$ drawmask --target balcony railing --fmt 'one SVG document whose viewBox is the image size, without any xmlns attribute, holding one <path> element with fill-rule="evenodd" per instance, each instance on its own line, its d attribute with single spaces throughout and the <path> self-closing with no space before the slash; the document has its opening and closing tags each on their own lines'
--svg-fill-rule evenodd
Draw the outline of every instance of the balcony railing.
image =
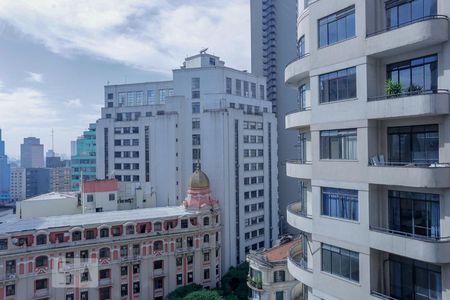
<svg viewBox="0 0 450 300">
<path fill-rule="evenodd" d="M 422 90 L 415 91 L 411 91 L 403 92 L 398 94 L 384 95 L 372 97 L 368 97 L 367 101 L 377 101 L 389 99 L 395 100 L 396 99 L 407 97 L 422 95 L 441 94 L 449 94 L 449 90 L 445 89 L 439 89 L 435 90 L 426 90 L 422 91 Z"/>
<path fill-rule="evenodd" d="M 375 226 L 370 226 L 370 230 L 384 233 L 393 235 L 402 236 L 413 239 L 418 240 L 425 242 L 436 243 L 446 243 L 450 242 L 450 237 L 430 237 L 414 234 L 396 230 L 394 230 L 387 228 Z"/>
<path fill-rule="evenodd" d="M 309 272 L 313 272 L 311 271 L 313 270 L 308 268 L 307 261 L 304 256 L 303 252 L 302 245 L 303 244 L 299 243 L 290 248 L 289 251 L 288 256 L 289 254 L 289 259 L 298 267 Z"/>
<path fill-rule="evenodd" d="M 287 66 L 296 61 L 300 60 L 309 56 L 311 54 L 309 53 L 305 53 L 304 55 L 295 57 L 295 58 L 290 61 L 286 66 Z"/>
<path fill-rule="evenodd" d="M 311 161 L 300 159 L 296 160 L 287 160 L 286 163 L 296 164 L 303 165 L 311 165 L 312 163 Z"/>
<path fill-rule="evenodd" d="M 285 115 L 289 115 L 295 113 L 307 111 L 311 111 L 311 107 L 309 106 L 305 107 L 301 107 L 294 110 L 292 110 L 286 113 Z"/>
<path fill-rule="evenodd" d="M 396 298 L 394 298 L 379 292 L 375 291 L 371 291 L 371 295 L 377 298 L 388 300 L 399 300 Z"/>
<path fill-rule="evenodd" d="M 311 219 L 313 217 L 307 213 L 307 208 L 305 204 L 306 200 L 301 201 L 295 202 L 289 205 L 288 205 L 287 209 L 289 212 L 302 217 L 309 218 Z"/>
<path fill-rule="evenodd" d="M 436 19 L 443 19 L 448 20 L 448 17 L 445 15 L 433 15 L 431 16 L 427 16 L 420 18 L 412 20 L 408 22 L 403 23 L 396 26 L 387 27 L 381 30 L 376 31 L 372 33 L 367 34 L 366 37 L 368 38 L 377 35 L 394 30 L 408 26 L 413 24 L 418 23 L 429 20 Z"/>
</svg>

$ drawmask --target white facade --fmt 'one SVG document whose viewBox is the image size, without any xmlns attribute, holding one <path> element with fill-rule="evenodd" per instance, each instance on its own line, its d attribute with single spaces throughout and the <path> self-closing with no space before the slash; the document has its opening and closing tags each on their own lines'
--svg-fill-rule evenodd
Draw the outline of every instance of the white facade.
<svg viewBox="0 0 450 300">
<path fill-rule="evenodd" d="M 265 100 L 265 78 L 225 67 L 220 58 L 207 54 L 200 54 L 186 59 L 182 68 L 173 71 L 173 81 L 105 86 L 105 107 L 102 111 L 102 118 L 97 123 L 97 178 L 114 177 L 121 181 L 130 181 L 153 186 L 157 206 L 176 205 L 184 198 L 187 185 L 187 179 L 198 160 L 211 179 L 214 197 L 220 201 L 223 224 L 223 240 L 229 247 L 223 248 L 223 266 L 227 268 L 245 260 L 245 255 L 251 249 L 269 247 L 278 236 L 277 193 L 277 145 L 276 120 L 271 111 L 271 103 Z"/>
<path fill-rule="evenodd" d="M 450 47 L 448 32 L 449 1 L 320 0 L 310 1 L 298 1 L 298 36 L 305 45 L 305 55 L 286 66 L 285 84 L 299 90 L 299 95 L 310 109 L 302 109 L 286 116 L 286 127 L 300 134 L 299 159 L 287 163 L 287 175 L 300 180 L 305 189 L 297 197 L 301 200 L 288 207 L 287 222 L 304 233 L 305 251 L 292 252 L 288 260 L 289 271 L 300 281 L 310 287 L 309 299 L 450 299 L 450 290 L 449 221 L 450 172 L 449 75 Z"/>
<path fill-rule="evenodd" d="M 19 219 L 24 219 L 53 216 L 59 216 L 77 214 L 81 213 L 81 208 L 78 195 L 77 193 L 59 193 L 53 192 L 51 193 L 45 194 L 24 200 L 16 202 L 16 214 Z"/>
<path fill-rule="evenodd" d="M 11 198 L 12 202 L 20 201 L 25 199 L 26 197 L 26 175 L 25 168 L 18 167 L 15 167 L 11 168 L 11 175 L 10 182 L 11 186 L 10 188 Z"/>
</svg>

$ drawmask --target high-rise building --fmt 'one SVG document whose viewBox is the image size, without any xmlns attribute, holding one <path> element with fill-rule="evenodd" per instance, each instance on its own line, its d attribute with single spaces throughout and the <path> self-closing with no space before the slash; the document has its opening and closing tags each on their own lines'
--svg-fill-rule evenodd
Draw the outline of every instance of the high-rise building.
<svg viewBox="0 0 450 300">
<path fill-rule="evenodd" d="M 44 146 L 40 143 L 40 139 L 35 137 L 24 138 L 24 142 L 21 145 L 21 167 L 26 168 L 45 168 L 44 157 Z"/>
<path fill-rule="evenodd" d="M 251 53 L 252 73 L 267 77 L 267 99 L 271 101 L 277 116 L 278 150 L 278 191 L 280 222 L 280 231 L 285 233 L 288 229 L 286 218 L 286 209 L 288 204 L 294 201 L 293 197 L 299 192 L 298 182 L 286 175 L 286 161 L 295 157 L 296 153 L 297 135 L 295 131 L 285 131 L 285 115 L 289 112 L 298 110 L 302 104 L 298 100 L 296 91 L 285 86 L 284 79 L 284 67 L 297 55 L 296 38 L 296 19 L 297 13 L 296 0 L 251 0 Z"/>
<path fill-rule="evenodd" d="M 265 79 L 246 72 L 228 68 L 218 57 L 203 53 L 185 59 L 182 67 L 173 71 L 173 81 L 105 86 L 105 106 L 102 110 L 102 117 L 97 123 L 97 175 L 98 179 L 113 178 L 125 182 L 136 182 L 143 186 L 150 185 L 154 187 L 157 206 L 178 205 L 185 196 L 185 191 L 188 184 L 185 179 L 199 163 L 208 174 L 214 186 L 214 197 L 222 200 L 223 240 L 227 247 L 223 247 L 223 265 L 226 269 L 245 260 L 245 255 L 252 249 L 270 247 L 278 237 L 277 178 L 277 126 L 271 103 L 266 100 Z"/>
<path fill-rule="evenodd" d="M 88 130 L 84 132 L 82 136 L 78 137 L 75 143 L 75 147 L 71 147 L 72 156 L 71 157 L 71 187 L 72 191 L 77 191 L 80 189 L 80 185 L 81 175 L 83 178 L 83 180 L 96 180 L 96 124 L 90 124 Z"/>
<path fill-rule="evenodd" d="M 220 231 L 221 227 L 220 208 L 217 201 L 212 198 L 207 176 L 198 169 L 191 177 L 186 198 L 182 205 L 177 206 L 81 214 L 66 216 L 54 216 L 26 219 L 18 219 L 0 224 L 0 296 L 5 299 L 86 299 L 95 300 L 118 299 L 146 299 L 163 300 L 176 288 L 190 284 L 197 284 L 207 288 L 215 288 L 220 282 L 222 272 L 220 248 L 223 248 Z"/>
<path fill-rule="evenodd" d="M 10 186 L 11 200 L 13 203 L 19 201 L 26 199 L 26 168 L 16 167 L 11 168 Z"/>
<path fill-rule="evenodd" d="M 297 27 L 300 47 L 304 54 L 285 67 L 286 84 L 298 90 L 300 98 L 311 108 L 288 114 L 285 127 L 300 134 L 299 160 L 287 163 L 287 175 L 299 180 L 304 188 L 299 201 L 288 207 L 288 223 L 302 231 L 302 251 L 291 251 L 287 266 L 291 274 L 309 287 L 309 299 L 450 299 L 449 277 L 450 273 L 450 213 L 448 207 L 450 193 L 450 120 L 449 116 L 450 62 L 449 24 L 450 2 L 438 0 L 417 1 L 351 0 L 332 1 L 328 0 L 305 1 L 298 1 L 299 14 Z"/>
<path fill-rule="evenodd" d="M 71 181 L 71 168 L 69 167 L 59 167 L 55 168 L 49 168 L 49 179 L 50 191 L 53 192 L 68 192 L 72 190 Z"/>
<path fill-rule="evenodd" d="M 0 131 L 0 203 L 7 203 L 11 201 L 10 192 L 10 166 L 8 162 L 8 158 L 6 154 L 5 153 L 5 143 L 2 139 L 1 128 Z"/>
<path fill-rule="evenodd" d="M 41 195 L 50 192 L 50 169 L 42 168 L 27 168 L 25 170 L 26 194 L 26 198 L 29 198 Z"/>
</svg>

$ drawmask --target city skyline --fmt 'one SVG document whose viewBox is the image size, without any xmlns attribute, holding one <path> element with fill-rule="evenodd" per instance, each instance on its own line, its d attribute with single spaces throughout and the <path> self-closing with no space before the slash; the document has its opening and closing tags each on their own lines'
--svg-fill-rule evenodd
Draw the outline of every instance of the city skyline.
<svg viewBox="0 0 450 300">
<path fill-rule="evenodd" d="M 209 52 L 226 58 L 229 64 L 241 69 L 250 69 L 250 20 L 249 3 L 245 0 L 235 0 L 224 3 L 216 1 L 183 1 L 182 6 L 179 1 L 153 1 L 149 4 L 144 1 L 119 1 L 97 1 L 93 3 L 61 3 L 55 4 L 50 1 L 42 1 L 37 5 L 14 1 L 3 1 L 0 5 L 0 40 L 2 44 L 0 67 L 0 123 L 6 143 L 6 152 L 11 159 L 19 159 L 22 139 L 32 136 L 40 138 L 45 147 L 44 152 L 51 148 L 52 128 L 55 136 L 55 152 L 70 155 L 70 141 L 76 139 L 93 122 L 99 118 L 103 97 L 102 85 L 127 82 L 141 82 L 170 77 L 171 70 L 178 67 L 179 61 L 188 56 L 196 53 L 204 47 L 209 47 Z M 88 20 L 95 15 L 95 25 Z M 21 109 L 19 114 L 17 107 L 19 102 Z"/>
</svg>

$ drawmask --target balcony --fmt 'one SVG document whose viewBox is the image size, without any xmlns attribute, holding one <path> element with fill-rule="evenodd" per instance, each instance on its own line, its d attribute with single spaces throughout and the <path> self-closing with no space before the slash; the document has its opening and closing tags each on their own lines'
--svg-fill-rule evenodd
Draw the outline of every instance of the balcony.
<svg viewBox="0 0 450 300">
<path fill-rule="evenodd" d="M 366 46 L 366 55 L 383 58 L 399 54 L 406 51 L 412 51 L 418 49 L 429 47 L 448 41 L 448 20 L 447 16 L 435 15 L 426 17 L 406 23 L 399 27 L 389 28 L 369 34 L 367 35 Z"/>
<path fill-rule="evenodd" d="M 301 57 L 296 59 L 287 65 L 285 69 L 285 84 L 296 87 L 299 85 L 299 82 L 309 77 L 310 67 L 310 58 L 309 54 L 305 54 L 305 55 Z"/>
<path fill-rule="evenodd" d="M 288 112 L 285 117 L 285 125 L 286 129 L 299 129 L 309 127 L 311 122 L 311 109 L 309 106 L 308 108 L 296 110 L 294 111 Z"/>
<path fill-rule="evenodd" d="M 308 286 L 313 286 L 313 271 L 307 267 L 307 263 L 303 257 L 303 253 L 301 248 L 301 244 L 296 244 L 289 250 L 288 257 L 287 265 L 289 273 L 295 278 L 299 281 Z"/>
<path fill-rule="evenodd" d="M 368 177 L 369 183 L 374 184 L 397 186 L 409 186 L 423 188 L 450 188 L 450 164 L 445 163 L 423 164 L 413 164 L 415 163 L 408 164 L 394 163 L 385 163 L 373 165 L 369 165 L 368 172 Z"/>
<path fill-rule="evenodd" d="M 450 99 L 448 90 L 436 90 L 438 91 L 411 92 L 398 95 L 375 97 L 368 99 L 367 115 L 369 119 L 380 119 L 397 118 L 413 116 L 425 116 L 444 115 L 449 113 L 449 103 Z"/>
<path fill-rule="evenodd" d="M 443 264 L 450 263 L 450 237 L 432 238 L 412 234 L 378 227 L 371 226 L 369 236 L 369 244 L 371 248 L 386 252 L 408 257 L 413 259 L 436 264 Z"/>
<path fill-rule="evenodd" d="M 249 288 L 258 292 L 264 292 L 264 290 L 262 287 L 262 282 L 260 278 L 252 278 L 249 276 L 248 275 L 247 281 L 247 285 Z"/>
<path fill-rule="evenodd" d="M 287 220 L 288 224 L 304 232 L 311 233 L 312 233 L 312 216 L 307 214 L 306 210 L 306 206 L 305 208 L 302 202 L 296 202 L 291 204 L 287 207 Z"/>
<path fill-rule="evenodd" d="M 307 161 L 295 160 L 291 160 L 286 163 L 286 168 L 287 176 L 295 178 L 306 179 L 311 179 L 312 175 L 312 163 Z"/>
</svg>

